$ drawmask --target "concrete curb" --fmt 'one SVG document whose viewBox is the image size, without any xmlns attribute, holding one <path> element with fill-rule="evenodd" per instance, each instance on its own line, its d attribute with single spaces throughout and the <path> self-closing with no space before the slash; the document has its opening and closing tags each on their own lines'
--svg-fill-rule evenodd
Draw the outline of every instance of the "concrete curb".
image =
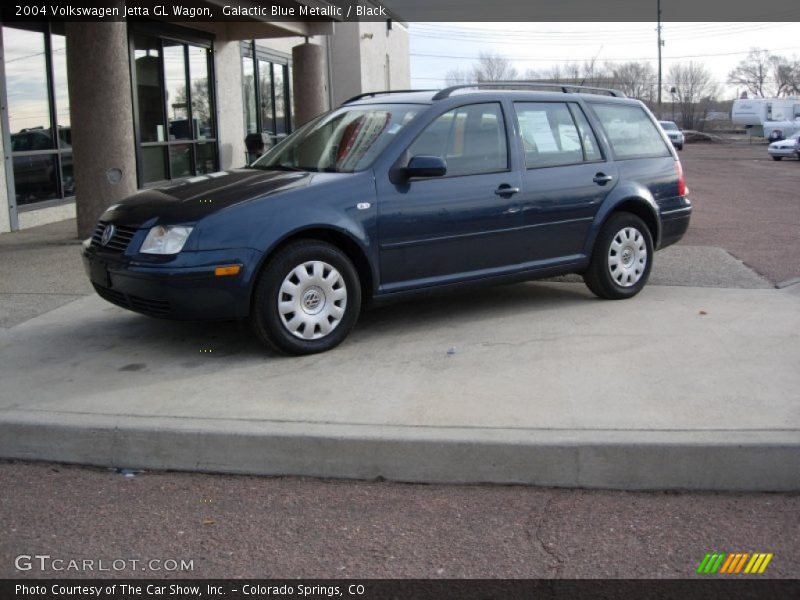
<svg viewBox="0 0 800 600">
<path fill-rule="evenodd" d="M 762 491 L 800 491 L 800 432 L 793 430 L 683 431 L 559 430 L 374 426 L 325 423 L 129 417 L 12 411 L 4 411 L 0 427 L 0 456 L 11 459 L 38 460 L 112 467 L 269 475 L 287 475 L 358 479 L 382 478 L 404 482 L 525 484 L 545 486 L 622 489 L 672 489 Z"/>
</svg>

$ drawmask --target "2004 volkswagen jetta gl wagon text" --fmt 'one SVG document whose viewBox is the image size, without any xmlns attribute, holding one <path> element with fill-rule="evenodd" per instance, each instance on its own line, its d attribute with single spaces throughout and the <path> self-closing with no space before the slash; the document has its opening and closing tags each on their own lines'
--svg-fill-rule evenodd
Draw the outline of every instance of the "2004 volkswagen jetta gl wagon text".
<svg viewBox="0 0 800 600">
<path fill-rule="evenodd" d="M 647 282 L 655 251 L 679 240 L 688 228 L 691 210 L 680 162 L 668 139 L 644 104 L 609 90 L 559 87 L 554 91 L 510 90 L 460 85 L 440 91 L 386 92 L 361 95 L 306 124 L 247 167 L 200 177 L 161 188 L 145 190 L 105 210 L 93 235 L 81 248 L 86 270 L 98 294 L 110 302 L 150 316 L 179 319 L 250 319 L 257 336 L 280 352 L 306 354 L 332 349 L 348 335 L 365 303 L 466 284 L 511 282 L 569 273 L 581 273 L 591 291 L 602 298 L 619 299 L 635 296 Z"/>
</svg>

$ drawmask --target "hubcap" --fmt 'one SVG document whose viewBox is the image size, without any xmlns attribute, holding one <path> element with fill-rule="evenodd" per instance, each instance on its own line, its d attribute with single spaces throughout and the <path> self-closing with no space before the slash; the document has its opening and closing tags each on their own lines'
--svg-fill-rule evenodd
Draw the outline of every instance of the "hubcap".
<svg viewBox="0 0 800 600">
<path fill-rule="evenodd" d="M 347 301 L 347 290 L 344 280 L 339 272 L 329 264 L 321 261 L 309 261 L 297 266 L 287 274 L 280 288 L 278 296 L 278 312 L 285 328 L 293 335 L 301 339 L 310 340 L 323 338 L 332 332 L 339 324 L 345 313 Z"/>
<path fill-rule="evenodd" d="M 647 264 L 647 249 L 644 237 L 639 230 L 634 227 L 624 227 L 614 236 L 610 245 L 608 257 L 608 266 L 611 277 L 620 287 L 630 287 L 636 284 L 644 274 Z"/>
</svg>

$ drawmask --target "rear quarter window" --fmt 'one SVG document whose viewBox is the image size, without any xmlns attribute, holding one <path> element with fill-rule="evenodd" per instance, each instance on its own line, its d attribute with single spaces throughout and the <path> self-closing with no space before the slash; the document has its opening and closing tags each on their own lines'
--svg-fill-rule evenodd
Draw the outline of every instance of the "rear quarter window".
<svg viewBox="0 0 800 600">
<path fill-rule="evenodd" d="M 656 125 L 641 106 L 631 105 L 592 104 L 592 108 L 606 133 L 609 142 L 617 159 L 626 159 L 659 156 L 670 156 L 670 151 Z"/>
</svg>

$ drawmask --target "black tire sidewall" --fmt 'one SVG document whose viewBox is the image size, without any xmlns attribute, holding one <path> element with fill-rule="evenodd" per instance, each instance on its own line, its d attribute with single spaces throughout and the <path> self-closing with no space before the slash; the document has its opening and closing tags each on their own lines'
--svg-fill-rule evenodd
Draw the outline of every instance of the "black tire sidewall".
<svg viewBox="0 0 800 600">
<path fill-rule="evenodd" d="M 589 270 L 586 274 L 586 283 L 595 294 L 603 298 L 612 299 L 623 299 L 633 297 L 641 291 L 648 281 L 653 261 L 654 251 L 652 236 L 649 229 L 642 219 L 631 213 L 621 212 L 612 215 L 604 224 L 595 243 Z M 607 258 L 612 240 L 617 233 L 622 229 L 629 226 L 634 227 L 644 236 L 647 253 L 647 262 L 645 266 L 645 271 L 637 283 L 629 287 L 620 286 L 612 277 L 607 265 Z"/>
<path fill-rule="evenodd" d="M 347 336 L 357 321 L 361 306 L 361 289 L 358 274 L 349 258 L 336 247 L 324 242 L 310 240 L 292 243 L 279 251 L 263 268 L 256 283 L 251 314 L 254 330 L 258 337 L 279 352 L 292 355 L 312 354 L 329 350 L 341 343 Z M 341 274 L 347 289 L 347 303 L 344 316 L 338 325 L 329 335 L 317 340 L 304 340 L 296 337 L 285 328 L 280 317 L 277 305 L 277 295 L 286 276 L 299 265 L 310 261 L 322 261 L 331 265 Z"/>
</svg>

